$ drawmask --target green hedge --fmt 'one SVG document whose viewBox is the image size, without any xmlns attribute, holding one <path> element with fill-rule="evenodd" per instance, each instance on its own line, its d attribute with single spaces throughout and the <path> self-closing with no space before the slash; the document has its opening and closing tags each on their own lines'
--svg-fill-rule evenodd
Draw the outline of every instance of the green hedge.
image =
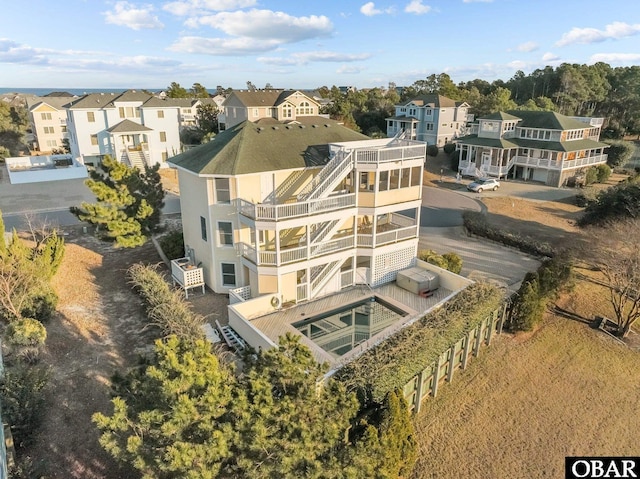
<svg viewBox="0 0 640 479">
<path fill-rule="evenodd" d="M 545 242 L 539 242 L 531 238 L 508 232 L 490 225 L 483 213 L 472 211 L 464 211 L 463 216 L 464 226 L 469 233 L 484 237 L 508 246 L 514 247 L 526 253 L 541 256 L 553 257 L 555 253 L 554 248 L 549 244 Z"/>
<path fill-rule="evenodd" d="M 165 336 L 174 334 L 182 339 L 191 340 L 201 339 L 205 336 L 201 327 L 204 323 L 204 318 L 191 310 L 191 306 L 184 300 L 183 292 L 171 289 L 163 276 L 159 274 L 154 266 L 143 265 L 138 263 L 129 268 L 128 273 L 131 282 L 144 301 L 148 316 L 152 323 L 160 328 Z"/>
<path fill-rule="evenodd" d="M 436 361 L 438 357 L 500 307 L 504 300 L 503 292 L 495 286 L 488 283 L 474 283 L 461 292 L 450 301 L 437 310 L 431 312 L 412 325 L 403 329 L 365 353 L 338 371 L 337 378 L 351 387 L 357 388 L 365 399 L 380 403 L 386 394 L 396 389 L 402 389 L 413 377 Z"/>
</svg>

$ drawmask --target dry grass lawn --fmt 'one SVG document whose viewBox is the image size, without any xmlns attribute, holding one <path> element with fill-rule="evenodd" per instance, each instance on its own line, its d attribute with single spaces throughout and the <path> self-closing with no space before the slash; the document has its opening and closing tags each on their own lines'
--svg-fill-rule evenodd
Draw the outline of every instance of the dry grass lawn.
<svg viewBox="0 0 640 479">
<path fill-rule="evenodd" d="M 640 386 L 640 354 L 582 323 L 550 316 L 543 327 L 531 336 L 502 336 L 450 384 L 440 389 L 438 398 L 428 401 L 415 422 L 419 438 L 419 458 L 412 477 L 416 479 L 464 477 L 468 479 L 481 478 L 563 478 L 564 457 L 571 455 L 640 455 L 640 445 L 637 440 L 640 427 L 640 416 L 637 409 Z"/>
</svg>

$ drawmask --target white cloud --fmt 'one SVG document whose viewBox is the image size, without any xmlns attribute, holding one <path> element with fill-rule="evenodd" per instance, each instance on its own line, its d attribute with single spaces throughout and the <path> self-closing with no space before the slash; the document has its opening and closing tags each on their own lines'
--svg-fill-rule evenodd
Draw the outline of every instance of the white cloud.
<svg viewBox="0 0 640 479">
<path fill-rule="evenodd" d="M 287 57 L 263 57 L 257 58 L 261 63 L 286 66 L 293 65 L 303 65 L 312 62 L 352 62 L 365 60 L 371 57 L 371 54 L 366 53 L 360 54 L 350 54 L 326 51 L 312 51 L 308 52 L 293 53 Z"/>
<path fill-rule="evenodd" d="M 523 52 L 531 52 L 536 50 L 540 47 L 539 46 L 536 42 L 531 41 L 520 44 L 516 48 L 517 50 Z"/>
<path fill-rule="evenodd" d="M 194 15 L 203 11 L 231 11 L 254 6 L 257 4 L 257 0 L 180 0 L 163 4 L 163 10 L 178 16 Z"/>
<path fill-rule="evenodd" d="M 269 10 L 253 10 L 249 11 L 223 12 L 198 18 L 193 18 L 186 22 L 188 26 L 206 25 L 222 31 L 232 36 L 243 37 L 283 43 L 291 43 L 318 37 L 329 36 L 333 30 L 333 25 L 327 16 L 294 17 L 283 12 L 276 12 Z"/>
<path fill-rule="evenodd" d="M 351 66 L 343 66 L 337 69 L 335 73 L 342 74 L 356 74 L 362 72 L 364 69 L 361 67 L 355 66 L 349 65 Z"/>
<path fill-rule="evenodd" d="M 360 11 L 363 15 L 367 16 L 371 16 L 378 15 L 383 13 L 381 9 L 376 9 L 375 6 L 374 2 L 367 2 L 367 3 L 361 6 Z"/>
<path fill-rule="evenodd" d="M 422 4 L 422 0 L 411 0 L 411 2 L 405 6 L 404 12 L 408 13 L 412 13 L 418 15 L 426 14 L 432 10 L 432 7 Z"/>
<path fill-rule="evenodd" d="M 547 52 L 542 56 L 542 60 L 545 62 L 554 62 L 560 60 L 560 57 L 557 55 L 551 52 Z"/>
<path fill-rule="evenodd" d="M 492 0 L 463 0 L 463 3 L 491 3 L 494 1 Z"/>
<path fill-rule="evenodd" d="M 175 52 L 194 53 L 221 56 L 250 55 L 270 51 L 275 49 L 280 45 L 280 41 L 274 40 L 253 39 L 248 37 L 232 38 L 209 38 L 193 36 L 186 36 L 181 38 L 169 47 L 168 49 Z"/>
<path fill-rule="evenodd" d="M 595 28 L 573 28 L 568 32 L 563 34 L 560 40 L 555 44 L 558 46 L 565 46 L 570 44 L 579 43 L 587 44 L 601 42 L 611 39 L 619 39 L 624 37 L 633 36 L 640 33 L 640 24 L 629 24 L 622 22 L 615 22 L 606 25 L 604 30 L 599 30 Z"/>
<path fill-rule="evenodd" d="M 507 63 L 507 67 L 518 70 L 523 70 L 527 67 L 527 63 L 523 61 L 517 60 L 515 60 Z"/>
<path fill-rule="evenodd" d="M 149 4 L 137 6 L 126 1 L 118 1 L 114 6 L 114 11 L 103 12 L 106 23 L 111 24 L 128 27 L 134 30 L 149 29 L 160 29 L 165 27 L 153 13 L 154 6 Z"/>
<path fill-rule="evenodd" d="M 621 64 L 626 65 L 637 64 L 640 60 L 640 53 L 600 53 L 590 56 L 590 63 L 605 62 L 603 63 Z"/>
</svg>

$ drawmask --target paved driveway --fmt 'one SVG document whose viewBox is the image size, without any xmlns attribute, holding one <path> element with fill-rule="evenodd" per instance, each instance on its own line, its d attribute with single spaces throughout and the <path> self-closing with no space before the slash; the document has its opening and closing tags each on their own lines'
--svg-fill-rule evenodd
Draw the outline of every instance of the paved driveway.
<svg viewBox="0 0 640 479">
<path fill-rule="evenodd" d="M 462 219 L 462 212 L 466 210 L 481 211 L 482 207 L 480 203 L 476 198 L 460 194 L 458 191 L 454 191 L 443 188 L 423 187 L 423 195 L 420 225 L 424 227 L 443 227 L 460 226 L 463 224 Z"/>
</svg>

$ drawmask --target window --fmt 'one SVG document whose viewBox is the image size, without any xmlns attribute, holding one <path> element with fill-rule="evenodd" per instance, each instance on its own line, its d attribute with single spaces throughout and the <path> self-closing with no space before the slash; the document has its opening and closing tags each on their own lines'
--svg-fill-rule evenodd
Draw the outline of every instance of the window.
<svg viewBox="0 0 640 479">
<path fill-rule="evenodd" d="M 191 108 L 185 108 L 183 111 L 184 114 L 191 114 L 192 112 Z"/>
<path fill-rule="evenodd" d="M 231 222 L 218 222 L 218 240 L 220 246 L 233 246 L 233 226 Z"/>
<path fill-rule="evenodd" d="M 236 286 L 235 268 L 235 264 L 229 263 L 221 263 L 222 278 L 223 286 Z"/>
<path fill-rule="evenodd" d="M 417 186 L 421 184 L 421 177 L 420 173 L 421 171 L 421 167 L 417 166 L 419 167 L 413 167 L 411 170 L 411 186 Z"/>
<path fill-rule="evenodd" d="M 87 118 L 88 122 L 95 122 L 95 116 L 94 112 L 87 112 Z"/>
<path fill-rule="evenodd" d="M 207 233 L 206 220 L 205 218 L 201 216 L 200 218 L 201 234 L 202 240 L 206 242 L 207 240 Z"/>
<path fill-rule="evenodd" d="M 50 147 L 56 147 L 57 145 L 57 141 L 55 140 L 47 140 L 47 146 Z"/>
<path fill-rule="evenodd" d="M 123 107 L 119 107 L 119 117 L 121 118 L 125 118 L 125 108 Z"/>
<path fill-rule="evenodd" d="M 287 105 L 283 107 L 283 117 L 286 118 L 292 118 L 293 116 L 293 110 L 291 106 L 289 105 Z"/>
<path fill-rule="evenodd" d="M 381 171 L 380 173 L 379 182 L 379 186 L 378 190 L 381 191 L 387 191 L 388 189 L 388 184 L 389 172 L 387 171 Z"/>
<path fill-rule="evenodd" d="M 67 126 L 63 126 L 65 125 L 61 126 L 61 132 L 63 133 L 67 133 L 68 129 L 67 131 Z"/>
<path fill-rule="evenodd" d="M 49 127 L 45 126 L 44 129 L 44 133 L 47 134 L 53 134 L 54 132 L 54 127 Z"/>
<path fill-rule="evenodd" d="M 403 188 L 409 187 L 410 181 L 410 173 L 411 169 L 409 168 L 403 168 L 401 171 L 401 176 L 400 187 Z"/>
<path fill-rule="evenodd" d="M 426 130 L 429 131 L 433 131 L 434 129 L 434 124 L 432 123 L 426 123 Z"/>
<path fill-rule="evenodd" d="M 374 191 L 375 183 L 375 172 L 360 172 L 360 182 L 359 191 L 364 192 L 369 192 Z"/>
<path fill-rule="evenodd" d="M 133 107 L 126 107 L 126 116 L 129 117 L 133 117 L 134 115 L 134 111 Z"/>
<path fill-rule="evenodd" d="M 92 134 L 90 138 L 91 144 L 91 145 L 96 146 L 98 145 L 98 139 L 97 134 Z"/>
<path fill-rule="evenodd" d="M 164 118 L 164 111 L 162 110 L 158 110 L 157 113 L 157 117 L 160 118 Z"/>
<path fill-rule="evenodd" d="M 259 115 L 259 110 L 258 108 L 254 108 L 253 111 L 253 115 L 254 117 L 258 117 Z"/>
<path fill-rule="evenodd" d="M 298 107 L 296 109 L 296 114 L 299 115 L 309 115 L 313 113 L 311 106 L 307 101 L 302 101 Z"/>
<path fill-rule="evenodd" d="M 430 109 L 426 109 L 425 111 L 425 115 L 427 116 L 431 116 L 432 114 L 432 110 Z"/>
<path fill-rule="evenodd" d="M 165 151 L 164 150 L 161 154 L 161 160 L 163 163 L 167 161 L 168 159 L 168 153 Z"/>
<path fill-rule="evenodd" d="M 228 178 L 215 178 L 214 181 L 216 201 L 218 203 L 226 203 L 226 204 L 230 203 L 230 187 Z"/>
<path fill-rule="evenodd" d="M 159 132 L 160 136 L 160 142 L 166 142 L 166 132 L 162 131 Z"/>
<path fill-rule="evenodd" d="M 51 113 L 47 112 L 45 113 L 41 113 L 41 119 L 44 120 L 51 120 L 52 118 L 52 117 Z"/>
<path fill-rule="evenodd" d="M 389 189 L 395 189 L 399 188 L 400 184 L 400 170 L 391 170 L 390 175 L 390 184 Z"/>
</svg>

